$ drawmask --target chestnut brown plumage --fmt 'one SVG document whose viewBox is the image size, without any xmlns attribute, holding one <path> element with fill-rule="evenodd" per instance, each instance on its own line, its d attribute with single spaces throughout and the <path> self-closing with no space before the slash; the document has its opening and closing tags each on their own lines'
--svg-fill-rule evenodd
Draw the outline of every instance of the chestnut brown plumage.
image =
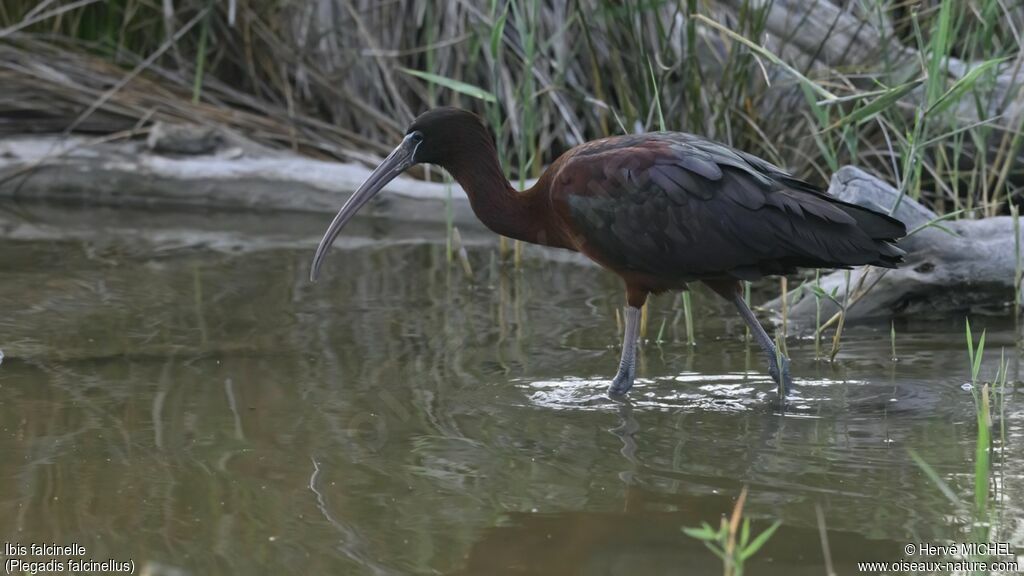
<svg viewBox="0 0 1024 576">
<path fill-rule="evenodd" d="M 702 281 L 735 305 L 768 357 L 769 372 L 783 392 L 792 384 L 787 362 L 740 296 L 740 281 L 793 272 L 797 268 L 846 268 L 863 264 L 894 268 L 905 253 L 894 243 L 907 232 L 901 222 L 882 213 L 840 201 L 760 158 L 691 134 L 666 132 L 610 137 L 581 144 L 559 157 L 530 189 L 518 193 L 503 175 L 490 132 L 476 115 L 456 108 L 439 108 L 424 113 L 411 124 L 403 141 L 343 206 L 325 234 L 314 257 L 310 277 L 315 281 L 329 245 L 354 213 L 399 173 L 415 163 L 430 163 L 446 168 L 465 190 L 475 214 L 493 232 L 522 241 L 577 251 L 624 278 L 626 289 L 626 327 L 620 368 L 608 391 L 615 396 L 627 392 L 635 378 L 635 351 L 639 313 L 649 294 L 686 288 L 688 282 Z"/>
</svg>

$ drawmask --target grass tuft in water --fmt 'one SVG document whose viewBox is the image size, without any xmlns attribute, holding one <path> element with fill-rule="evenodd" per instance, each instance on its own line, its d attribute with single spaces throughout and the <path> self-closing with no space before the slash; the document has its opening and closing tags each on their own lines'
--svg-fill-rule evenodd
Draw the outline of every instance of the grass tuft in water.
<svg viewBox="0 0 1024 576">
<path fill-rule="evenodd" d="M 660 346 L 661 344 L 665 342 L 663 338 L 667 319 L 663 318 L 658 331 L 655 341 L 656 344 Z"/>
<path fill-rule="evenodd" d="M 838 317 L 836 329 L 833 337 L 831 349 L 829 355 L 830 362 L 834 362 L 837 355 L 840 350 L 842 334 L 845 323 L 846 315 L 846 310 L 848 309 L 850 298 L 850 287 L 851 273 L 848 269 L 845 273 L 845 285 L 843 301 L 840 305 L 840 310 L 836 316 Z M 829 324 L 828 322 L 823 328 Z"/>
<path fill-rule="evenodd" d="M 783 367 L 783 363 L 785 356 L 783 349 L 785 341 L 784 335 L 777 331 L 775 335 L 775 342 L 776 346 L 775 350 L 776 356 L 776 365 L 778 366 L 779 380 L 777 383 L 777 391 L 779 398 L 784 398 L 786 393 L 784 388 Z"/>
<path fill-rule="evenodd" d="M 788 280 L 786 276 L 780 276 L 780 283 L 781 319 L 781 324 L 777 340 L 780 347 L 780 353 L 784 355 L 788 355 L 788 350 L 787 346 L 789 297 Z"/>
<path fill-rule="evenodd" d="M 933 467 L 914 451 L 910 450 L 909 455 L 918 466 L 952 505 L 957 513 L 965 516 L 970 526 L 969 541 L 980 542 L 998 541 L 999 530 L 997 500 L 992 488 L 1002 482 L 993 483 L 992 456 L 994 448 L 992 434 L 992 394 L 995 393 L 1000 420 L 1000 446 L 1005 445 L 1005 430 L 1002 424 L 1005 409 L 1004 398 L 1009 366 L 1003 351 L 995 379 L 992 383 L 982 382 L 979 387 L 979 373 L 985 346 L 985 330 L 976 343 L 968 320 L 965 326 L 968 356 L 968 369 L 971 379 L 971 391 L 975 406 L 977 433 L 975 444 L 972 504 L 967 505 Z"/>
<path fill-rule="evenodd" d="M 747 281 L 742 281 L 743 289 L 743 296 L 745 304 L 749 309 L 751 302 L 751 282 Z M 749 343 L 751 338 L 751 334 L 750 327 L 744 322 L 744 329 L 745 335 L 744 342 Z"/>
<path fill-rule="evenodd" d="M 821 271 L 816 269 L 815 272 L 815 280 L 813 293 L 815 298 L 815 324 L 814 339 L 815 359 L 821 359 L 821 294 L 825 293 L 820 284 Z"/>
<path fill-rule="evenodd" d="M 971 384 L 976 387 L 985 345 L 986 331 L 983 330 L 976 349 L 972 333 L 969 319 L 967 319 L 965 326 L 965 334 L 967 342 L 969 364 L 971 379 Z"/>
<path fill-rule="evenodd" d="M 692 293 L 688 290 L 684 290 L 681 295 L 684 315 L 685 329 L 688 346 L 695 346 L 696 344 L 694 328 L 695 322 L 695 318 L 693 317 L 692 302 Z"/>
<path fill-rule="evenodd" d="M 986 330 L 982 332 L 976 347 L 968 318 L 965 325 L 965 333 L 967 342 L 969 366 L 971 379 L 971 390 L 975 404 L 978 433 L 975 452 L 975 471 L 974 496 L 975 510 L 978 522 L 985 522 L 987 518 L 989 495 L 990 473 L 991 425 L 991 413 L 988 383 L 984 383 L 978 389 L 978 379 L 985 346 Z"/>
<path fill-rule="evenodd" d="M 723 517 L 717 530 L 704 521 L 700 527 L 682 529 L 686 535 L 701 541 L 723 562 L 723 576 L 743 576 L 746 562 L 759 551 L 781 525 L 781 521 L 776 521 L 758 535 L 751 537 L 750 519 L 741 516 L 747 493 L 747 487 L 743 487 L 729 518 Z"/>
<path fill-rule="evenodd" d="M 650 303 L 650 299 L 641 307 L 640 328 L 639 326 L 640 340 L 641 346 L 646 338 L 648 327 Z"/>
</svg>

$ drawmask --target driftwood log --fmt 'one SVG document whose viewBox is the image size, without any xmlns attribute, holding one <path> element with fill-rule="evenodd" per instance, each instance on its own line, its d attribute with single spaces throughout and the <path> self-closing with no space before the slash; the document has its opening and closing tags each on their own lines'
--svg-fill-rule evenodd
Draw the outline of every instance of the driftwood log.
<svg viewBox="0 0 1024 576">
<path fill-rule="evenodd" d="M 112 142 L 78 136 L 25 136 L 0 139 L 0 198 L 52 200 L 114 206 L 164 206 L 334 213 L 371 172 L 362 164 L 319 161 L 288 152 L 270 150 L 227 132 L 211 133 L 198 127 L 191 132 L 180 126 L 165 130 L 157 126 L 147 141 L 127 140 Z M 367 214 L 402 220 L 444 222 L 450 194 L 454 223 L 473 226 L 476 222 L 461 187 L 400 177 L 367 206 Z"/>
<path fill-rule="evenodd" d="M 211 133 L 201 127 L 156 129 L 146 141 L 105 141 L 81 137 L 29 136 L 0 139 L 0 199 L 53 202 L 53 208 L 33 209 L 33 218 L 25 218 L 17 211 L 0 210 L 0 238 L 35 241 L 68 239 L 91 241 L 110 235 L 163 246 L 201 246 L 216 250 L 234 251 L 316 246 L 325 225 L 354 190 L 368 177 L 370 169 L 361 164 L 319 161 L 289 152 L 270 150 L 228 132 Z M 383 223 L 401 223 L 387 237 L 398 243 L 444 242 L 447 218 L 459 229 L 463 246 L 492 246 L 498 240 L 473 214 L 466 195 L 457 183 L 446 184 L 399 176 L 360 213 Z M 130 208 L 186 209 L 185 214 L 176 214 L 170 227 L 160 225 L 162 211 L 135 210 L 123 219 L 99 210 L 84 221 L 63 204 Z M 209 230 L 203 219 L 190 219 L 188 215 L 206 209 L 237 212 L 240 216 L 230 229 Z M 524 245 L 523 256 L 544 261 L 573 262 L 589 265 L 589 261 L 575 253 Z M 358 227 L 337 240 L 336 245 L 358 246 L 386 242 L 380 235 L 357 234 Z M 273 212 L 274 217 L 245 218 L 245 213 Z M 305 232 L 295 235 L 296 221 L 309 222 L 299 227 Z M 323 218 L 309 218 L 301 213 L 322 214 Z"/>
<path fill-rule="evenodd" d="M 868 4 L 852 3 L 854 9 L 844 9 L 831 0 L 756 0 L 752 5 L 767 8 L 765 24 L 770 46 L 798 69 L 823 66 L 834 69 L 855 66 L 865 67 L 865 63 L 879 62 L 883 51 L 886 60 L 896 65 L 897 73 L 905 81 L 920 75 L 920 62 L 924 57 L 915 49 L 902 43 L 896 36 L 886 14 Z M 961 126 L 987 119 L 1006 129 L 1016 129 L 1024 112 L 1023 84 L 1019 81 L 1024 71 L 1024 56 L 999 64 L 994 83 L 977 85 L 974 98 L 964 98 L 957 104 L 955 116 Z M 982 63 L 949 57 L 944 60 L 944 69 L 951 79 L 960 79 Z M 918 104 L 924 97 L 923 86 L 907 96 L 904 102 Z M 1018 4 L 1005 15 L 1024 22 L 1024 9 Z M 738 11 L 748 0 L 721 0 L 723 4 Z"/>
<path fill-rule="evenodd" d="M 900 269 L 890 270 L 871 267 L 831 273 L 820 278 L 820 287 L 827 294 L 835 293 L 835 301 L 844 302 L 848 285 L 850 290 L 846 320 L 852 320 L 897 316 L 940 317 L 963 311 L 1003 313 L 1013 308 L 1014 299 L 1020 297 L 1017 275 L 1017 241 L 1024 249 L 1024 238 L 1016 238 L 1014 218 L 1007 216 L 970 220 L 945 221 L 933 226 L 938 216 L 912 199 L 903 197 L 894 215 L 905 223 L 911 234 L 899 243 L 907 251 L 906 262 Z M 829 192 L 846 201 L 888 212 L 900 197 L 899 192 L 883 181 L 857 168 L 846 166 L 833 175 Z M 806 288 L 791 291 L 789 298 L 788 319 L 798 325 L 813 325 L 819 301 L 823 320 L 840 310 L 837 303 Z M 781 311 L 782 301 L 778 298 L 766 304 L 766 309 Z"/>
</svg>

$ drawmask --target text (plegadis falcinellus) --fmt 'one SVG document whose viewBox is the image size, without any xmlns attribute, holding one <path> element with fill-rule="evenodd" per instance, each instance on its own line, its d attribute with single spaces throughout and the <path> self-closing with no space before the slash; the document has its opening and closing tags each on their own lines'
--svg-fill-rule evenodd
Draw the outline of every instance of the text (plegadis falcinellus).
<svg viewBox="0 0 1024 576">
<path fill-rule="evenodd" d="M 734 304 L 768 358 L 770 375 L 785 393 L 791 386 L 788 359 L 781 355 L 742 297 L 739 281 L 792 272 L 797 268 L 844 268 L 861 265 L 895 267 L 905 253 L 894 244 L 907 233 L 903 223 L 882 213 L 836 200 L 812 185 L 759 158 L 689 133 L 665 132 L 610 137 L 581 144 L 561 155 L 530 189 L 518 193 L 503 175 L 491 134 L 477 115 L 455 108 L 438 108 L 422 114 L 410 126 L 402 142 L 375 170 L 342 207 L 323 236 L 312 263 L 311 280 L 316 280 L 328 248 L 351 217 L 392 179 L 414 164 L 427 163 L 444 167 L 466 191 L 475 215 L 493 232 L 521 241 L 578 251 L 622 277 L 626 286 L 625 331 L 620 365 L 608 391 L 613 396 L 625 394 L 633 385 L 640 310 L 649 294 L 686 288 L 688 282 L 701 281 Z"/>
</svg>

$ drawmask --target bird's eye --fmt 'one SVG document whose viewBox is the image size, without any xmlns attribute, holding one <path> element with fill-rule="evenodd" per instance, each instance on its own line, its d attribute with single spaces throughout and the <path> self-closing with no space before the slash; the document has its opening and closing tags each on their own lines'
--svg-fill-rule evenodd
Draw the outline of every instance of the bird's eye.
<svg viewBox="0 0 1024 576">
<path fill-rule="evenodd" d="M 413 132 L 411 135 L 412 141 L 418 143 L 422 141 L 423 137 L 422 133 L 418 132 Z"/>
</svg>

